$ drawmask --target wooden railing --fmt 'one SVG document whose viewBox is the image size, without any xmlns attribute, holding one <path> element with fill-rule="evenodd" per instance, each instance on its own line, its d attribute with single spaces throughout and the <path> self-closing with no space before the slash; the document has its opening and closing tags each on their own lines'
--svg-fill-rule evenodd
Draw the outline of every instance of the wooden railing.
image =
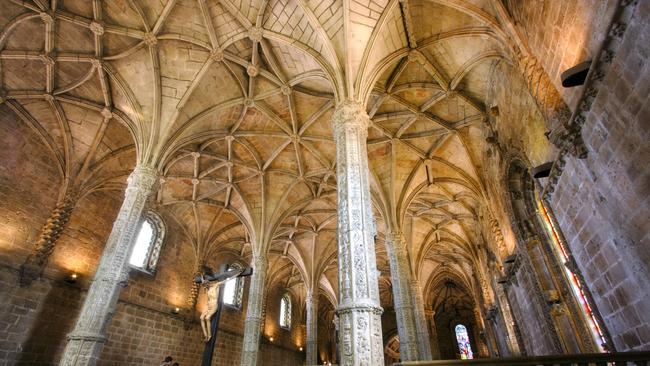
<svg viewBox="0 0 650 366">
<path fill-rule="evenodd" d="M 609 366 L 650 366 L 650 352 L 622 352 L 620 353 L 580 354 L 572 355 L 562 355 L 546 356 L 524 357 L 500 358 L 465 360 L 447 360 L 425 361 L 413 361 L 396 363 L 394 366 L 454 366 L 458 365 L 469 366 L 477 365 L 486 366 Z"/>
</svg>

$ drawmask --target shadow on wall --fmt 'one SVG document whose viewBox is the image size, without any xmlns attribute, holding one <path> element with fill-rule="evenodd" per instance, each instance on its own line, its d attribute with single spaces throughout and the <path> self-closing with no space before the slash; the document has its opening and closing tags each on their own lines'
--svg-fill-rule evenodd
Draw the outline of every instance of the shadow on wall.
<svg viewBox="0 0 650 366">
<path fill-rule="evenodd" d="M 24 364 L 54 365 L 58 363 L 66 344 L 66 336 L 73 328 L 79 311 L 85 297 L 79 289 L 69 285 L 50 283 L 49 290 L 45 296 L 34 318 L 29 335 L 23 344 L 23 348 L 17 363 Z M 31 287 L 24 289 L 18 289 L 24 291 L 34 291 L 38 289 Z"/>
</svg>

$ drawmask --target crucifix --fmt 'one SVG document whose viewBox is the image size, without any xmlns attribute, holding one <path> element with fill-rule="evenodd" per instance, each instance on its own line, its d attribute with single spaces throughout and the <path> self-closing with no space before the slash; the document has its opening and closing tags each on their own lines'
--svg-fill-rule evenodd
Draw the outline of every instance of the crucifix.
<svg viewBox="0 0 650 366">
<path fill-rule="evenodd" d="M 205 287 L 207 295 L 207 308 L 201 315 L 200 320 L 205 342 L 205 346 L 203 355 L 202 366 L 210 366 L 212 362 L 213 354 L 216 343 L 216 334 L 222 307 L 223 295 L 222 289 L 225 282 L 240 277 L 251 276 L 254 270 L 250 267 L 225 271 L 215 275 L 210 267 L 204 266 L 203 273 L 195 278 L 194 282 Z"/>
</svg>

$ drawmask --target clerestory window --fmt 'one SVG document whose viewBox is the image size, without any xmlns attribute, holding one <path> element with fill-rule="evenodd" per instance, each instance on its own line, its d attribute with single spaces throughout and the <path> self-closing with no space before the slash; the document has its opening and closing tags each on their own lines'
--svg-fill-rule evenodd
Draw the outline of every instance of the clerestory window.
<svg viewBox="0 0 650 366">
<path fill-rule="evenodd" d="M 132 267 L 145 272 L 154 274 L 165 235 L 165 225 L 159 215 L 151 211 L 144 214 L 138 231 L 130 258 L 129 263 Z"/>
<path fill-rule="evenodd" d="M 285 294 L 281 299 L 280 308 L 280 319 L 279 319 L 281 328 L 290 329 L 291 323 L 291 300 L 289 294 Z"/>
</svg>

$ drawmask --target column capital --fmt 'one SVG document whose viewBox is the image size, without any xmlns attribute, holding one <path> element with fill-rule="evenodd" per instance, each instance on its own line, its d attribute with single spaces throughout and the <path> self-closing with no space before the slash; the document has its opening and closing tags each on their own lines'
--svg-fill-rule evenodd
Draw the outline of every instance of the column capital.
<svg viewBox="0 0 650 366">
<path fill-rule="evenodd" d="M 406 241 L 404 236 L 402 232 L 400 231 L 391 231 L 385 235 L 386 240 L 393 243 L 398 242 L 404 242 Z"/>
<path fill-rule="evenodd" d="M 332 119 L 333 128 L 335 133 L 339 132 L 345 127 L 353 127 L 365 130 L 367 130 L 370 119 L 363 104 L 352 100 L 347 100 L 335 106 L 336 107 Z"/>
<path fill-rule="evenodd" d="M 306 298 L 308 302 L 311 299 L 316 299 L 317 301 L 318 295 L 318 288 L 314 288 L 316 289 L 308 289 L 306 293 Z"/>
<path fill-rule="evenodd" d="M 139 189 L 150 190 L 159 180 L 159 176 L 158 171 L 154 168 L 142 165 L 138 165 L 129 176 L 127 180 L 128 185 L 127 188 L 134 188 Z"/>
<path fill-rule="evenodd" d="M 254 270 L 257 271 L 266 271 L 268 267 L 268 261 L 266 257 L 265 256 L 262 256 L 254 258 L 253 262 Z"/>
<path fill-rule="evenodd" d="M 420 284 L 418 279 L 414 276 L 412 276 L 410 282 L 411 287 L 414 288 L 418 288 L 416 289 L 420 290 Z"/>
</svg>

